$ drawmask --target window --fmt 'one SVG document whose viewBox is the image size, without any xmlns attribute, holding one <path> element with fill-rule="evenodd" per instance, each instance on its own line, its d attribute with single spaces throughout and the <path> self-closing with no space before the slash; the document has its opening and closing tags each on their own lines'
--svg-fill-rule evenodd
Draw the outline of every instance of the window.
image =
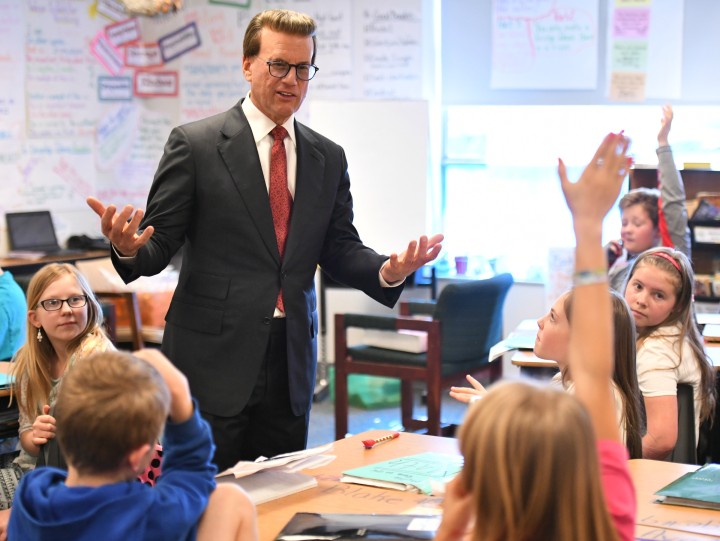
<svg viewBox="0 0 720 541">
<path fill-rule="evenodd" d="M 496 270 L 512 272 L 517 281 L 544 282 L 547 277 L 548 258 L 552 248 L 571 248 L 574 244 L 570 215 L 563 198 L 557 174 L 557 160 L 560 156 L 568 168 L 568 175 L 571 180 L 578 178 L 605 133 L 622 129 L 632 138 L 631 152 L 637 165 L 657 166 L 657 134 L 661 112 L 661 105 L 619 106 L 452 106 L 445 109 L 442 172 L 442 217 L 446 251 L 444 263 L 451 267 L 454 255 L 468 255 L 470 273 L 481 273 L 492 267 Z M 720 167 L 720 107 L 676 106 L 670 140 L 676 162 L 681 169 L 683 162 L 709 162 Z M 606 219 L 604 226 L 604 243 L 619 236 L 620 218 L 616 205 Z"/>
</svg>

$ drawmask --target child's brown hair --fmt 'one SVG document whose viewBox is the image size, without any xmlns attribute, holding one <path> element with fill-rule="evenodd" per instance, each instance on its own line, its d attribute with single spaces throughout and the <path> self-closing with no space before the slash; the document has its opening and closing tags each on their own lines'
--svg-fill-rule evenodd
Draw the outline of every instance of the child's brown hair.
<svg viewBox="0 0 720 541">
<path fill-rule="evenodd" d="M 160 435 L 169 411 L 170 397 L 166 384 L 157 370 L 145 362 L 127 353 L 111 351 L 94 354 L 78 361 L 73 368 L 65 377 L 55 408 L 58 444 L 68 464 L 84 474 L 105 474 L 120 470 L 127 455 L 144 444 L 148 444 L 152 447 Z"/>
</svg>

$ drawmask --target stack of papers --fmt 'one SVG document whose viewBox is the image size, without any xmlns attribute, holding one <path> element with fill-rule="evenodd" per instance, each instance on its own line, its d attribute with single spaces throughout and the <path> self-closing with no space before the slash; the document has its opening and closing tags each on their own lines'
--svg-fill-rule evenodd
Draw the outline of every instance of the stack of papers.
<svg viewBox="0 0 720 541">
<path fill-rule="evenodd" d="M 345 482 L 431 495 L 443 495 L 446 483 L 453 479 L 463 466 L 463 457 L 459 455 L 453 455 L 438 453 L 428 452 L 398 458 L 345 471 L 340 480 Z"/>
<path fill-rule="evenodd" d="M 247 461 L 240 461 L 234 466 L 216 476 L 218 483 L 229 482 L 237 484 L 245 490 L 250 498 L 256 505 L 293 494 L 305 490 L 316 487 L 318 483 L 314 476 L 300 472 L 299 470 L 315 468 L 326 464 L 334 460 L 335 456 L 322 454 L 333 449 L 333 443 L 301 451 L 279 455 L 269 459 L 262 457 L 253 462 Z"/>
<path fill-rule="evenodd" d="M 518 349 L 523 350 L 533 350 L 538 330 L 537 321 L 532 319 L 528 319 L 522 321 L 514 331 L 509 334 L 506 338 L 491 348 L 489 354 L 489 361 L 493 361 L 506 352 Z"/>
<path fill-rule="evenodd" d="M 280 469 L 287 472 L 296 472 L 302 469 L 309 469 L 318 467 L 327 464 L 336 458 L 334 455 L 324 455 L 323 453 L 332 450 L 333 444 L 332 443 L 321 446 L 296 452 L 283 454 L 270 458 L 261 457 L 253 461 L 240 461 L 234 466 L 216 475 L 217 478 L 232 475 L 236 478 L 247 476 L 263 470 L 276 469 Z"/>
<path fill-rule="evenodd" d="M 720 341 L 720 324 L 705 324 L 702 334 L 705 340 L 711 342 L 716 342 Z"/>
</svg>

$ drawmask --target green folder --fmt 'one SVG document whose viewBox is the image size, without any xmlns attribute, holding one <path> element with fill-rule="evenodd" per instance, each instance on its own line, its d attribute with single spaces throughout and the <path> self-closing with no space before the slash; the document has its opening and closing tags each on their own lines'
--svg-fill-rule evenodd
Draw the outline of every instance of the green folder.
<svg viewBox="0 0 720 541">
<path fill-rule="evenodd" d="M 443 485 L 449 481 L 462 469 L 463 457 L 459 455 L 452 455 L 439 453 L 427 452 L 428 453 L 415 454 L 344 471 L 341 481 L 382 487 L 412 492 L 420 492 L 428 495 L 433 494 L 433 484 Z"/>
<path fill-rule="evenodd" d="M 711 463 L 703 466 L 696 471 L 685 474 L 656 493 L 659 503 L 720 510 L 720 464 Z"/>
</svg>

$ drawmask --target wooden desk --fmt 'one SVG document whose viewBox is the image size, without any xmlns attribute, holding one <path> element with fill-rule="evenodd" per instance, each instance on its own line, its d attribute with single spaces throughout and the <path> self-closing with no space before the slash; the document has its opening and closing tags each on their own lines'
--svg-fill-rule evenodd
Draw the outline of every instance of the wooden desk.
<svg viewBox="0 0 720 541">
<path fill-rule="evenodd" d="M 511 357 L 511 363 L 516 366 L 520 367 L 520 371 L 522 375 L 532 377 L 545 379 L 550 378 L 558 371 L 558 367 L 557 362 L 538 358 L 534 354 L 531 350 L 516 350 Z"/>
<path fill-rule="evenodd" d="M 6 361 L 0 361 L 0 372 L 5 374 L 10 373 L 11 363 Z M 10 388 L 6 388 L 4 389 L 0 389 L 0 397 L 10 396 Z"/>
<path fill-rule="evenodd" d="M 399 438 L 370 450 L 363 449 L 362 440 L 387 435 L 387 430 L 372 430 L 336 442 L 331 453 L 337 457 L 333 462 L 320 468 L 304 471 L 318 478 L 318 487 L 259 505 L 258 510 L 260 541 L 272 541 L 296 512 L 355 513 L 403 513 L 440 514 L 442 498 L 359 485 L 340 483 L 341 471 L 416 453 L 431 452 L 454 454 L 459 453 L 456 439 L 405 433 L 401 433 Z M 720 538 L 720 511 L 697 509 L 654 503 L 653 493 L 685 473 L 696 470 L 698 466 L 640 459 L 629 461 L 630 471 L 636 487 L 638 506 L 636 534 L 638 538 L 682 541 L 707 541 Z"/>
<path fill-rule="evenodd" d="M 0 267 L 10 270 L 14 274 L 18 275 L 23 274 L 32 274 L 45 264 L 49 263 L 60 262 L 73 263 L 78 260 L 91 259 L 95 259 L 105 257 L 109 257 L 109 249 L 103 250 L 91 250 L 72 255 L 58 256 L 48 256 L 37 259 L 0 258 Z"/>
<path fill-rule="evenodd" d="M 318 487 L 259 505 L 258 509 L 260 541 L 272 541 L 295 512 L 357 513 L 380 513 L 387 514 L 416 512 L 420 514 L 438 514 L 442 498 L 340 482 L 341 471 L 416 453 L 431 452 L 454 454 L 459 453 L 456 439 L 405 433 L 401 433 L 399 438 L 367 451 L 361 442 L 365 439 L 381 437 L 387 434 L 388 430 L 373 430 L 337 441 L 331 453 L 337 457 L 333 462 L 320 468 L 304 471 L 318 478 Z"/>
<path fill-rule="evenodd" d="M 532 369 L 552 369 L 557 370 L 559 365 L 554 361 L 546 360 L 536 357 L 532 351 L 528 350 L 516 350 L 513 354 L 511 360 L 512 364 L 521 368 L 521 372 L 525 368 Z M 717 371 L 720 371 L 720 342 L 709 342 L 705 344 L 705 351 L 711 360 Z"/>
<path fill-rule="evenodd" d="M 654 493 L 685 473 L 696 470 L 699 466 L 641 459 L 629 460 L 630 470 L 636 489 L 638 508 L 636 523 L 636 538 L 693 541 L 707 541 L 720 539 L 720 511 L 708 510 L 654 503 Z"/>
</svg>

